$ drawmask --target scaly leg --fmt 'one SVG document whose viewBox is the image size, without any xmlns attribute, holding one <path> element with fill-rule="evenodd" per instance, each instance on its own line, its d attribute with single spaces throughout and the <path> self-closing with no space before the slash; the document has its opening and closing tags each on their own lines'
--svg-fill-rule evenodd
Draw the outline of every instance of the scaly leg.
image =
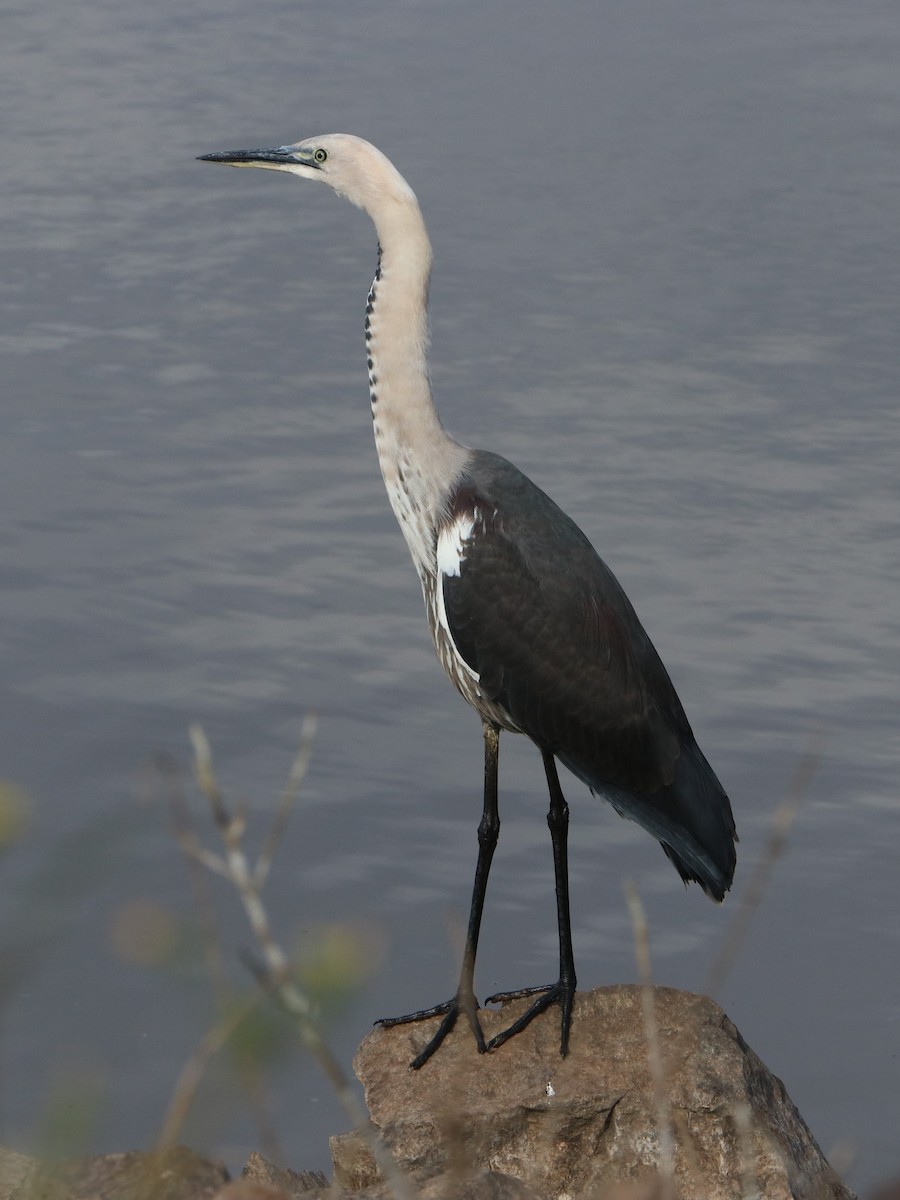
<svg viewBox="0 0 900 1200">
<path fill-rule="evenodd" d="M 576 990 L 576 980 L 570 921 L 567 846 L 569 811 L 559 781 L 554 757 L 551 751 L 541 750 L 550 794 L 550 806 L 547 819 L 551 835 L 554 862 L 560 959 L 560 972 L 558 981 L 552 985 L 496 994 L 488 998 L 487 1003 L 502 1001 L 533 995 L 538 997 L 524 1014 L 507 1029 L 490 1040 L 487 1049 L 493 1050 L 520 1032 L 537 1016 L 557 1001 L 561 1008 L 561 1033 L 560 1054 L 566 1056 L 568 1051 L 572 1009 Z"/>
<path fill-rule="evenodd" d="M 460 1012 L 464 1013 L 473 1032 L 479 1051 L 483 1053 L 487 1048 L 477 1015 L 478 1003 L 474 993 L 474 969 L 488 877 L 499 834 L 498 785 L 499 727 L 483 720 L 484 750 L 484 793 L 482 818 L 478 830 L 478 856 L 465 946 L 458 988 L 455 996 L 447 1002 L 402 1017 L 382 1019 L 376 1023 L 386 1027 L 417 1021 L 441 1015 L 443 1019 L 433 1037 L 410 1064 L 410 1069 L 417 1070 L 432 1056 L 455 1025 Z"/>
</svg>

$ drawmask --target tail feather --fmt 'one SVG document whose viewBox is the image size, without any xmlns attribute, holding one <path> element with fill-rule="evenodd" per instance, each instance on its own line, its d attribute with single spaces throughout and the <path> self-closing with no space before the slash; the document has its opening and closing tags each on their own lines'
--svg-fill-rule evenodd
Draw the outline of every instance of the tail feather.
<svg viewBox="0 0 900 1200">
<path fill-rule="evenodd" d="M 665 790 L 663 802 L 693 843 L 686 853 L 683 845 L 662 840 L 664 850 L 686 882 L 695 881 L 714 899 L 721 902 L 732 883 L 736 862 L 735 845 L 738 839 L 729 799 L 718 779 L 696 743 L 692 738 L 689 744 L 683 745 L 673 783 Z M 695 846 L 702 852 L 699 858 L 692 851 Z"/>
<path fill-rule="evenodd" d="M 619 814 L 635 821 L 657 838 L 685 882 L 696 882 L 715 900 L 722 901 L 732 882 L 736 863 L 735 844 L 738 840 L 729 799 L 717 777 L 692 737 L 687 737 L 682 744 L 672 783 L 652 793 L 633 793 L 586 774 L 582 765 L 561 756 L 561 760 L 596 793 L 608 800 Z"/>
</svg>

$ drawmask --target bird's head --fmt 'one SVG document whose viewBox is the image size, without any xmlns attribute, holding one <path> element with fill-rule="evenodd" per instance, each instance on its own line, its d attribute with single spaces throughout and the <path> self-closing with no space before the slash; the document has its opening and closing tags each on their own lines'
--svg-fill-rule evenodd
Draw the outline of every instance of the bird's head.
<svg viewBox="0 0 900 1200">
<path fill-rule="evenodd" d="M 415 196 L 407 183 L 386 157 L 375 147 L 363 139 L 350 134 L 330 134 L 306 139 L 294 144 L 275 148 L 212 153 L 200 156 L 201 161 L 218 162 L 238 167 L 252 167 L 286 172 L 328 184 L 338 193 L 373 215 L 391 204 L 415 204 Z"/>
</svg>

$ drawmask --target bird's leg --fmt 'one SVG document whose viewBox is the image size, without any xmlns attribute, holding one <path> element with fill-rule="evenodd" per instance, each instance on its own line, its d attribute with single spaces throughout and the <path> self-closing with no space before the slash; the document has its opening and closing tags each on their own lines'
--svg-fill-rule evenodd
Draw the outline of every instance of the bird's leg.
<svg viewBox="0 0 900 1200">
<path fill-rule="evenodd" d="M 464 1013 L 473 1032 L 479 1051 L 483 1053 L 487 1048 L 477 1015 L 478 1003 L 474 993 L 474 967 L 489 873 L 499 834 L 498 783 L 499 727 L 483 720 L 484 750 L 484 788 L 483 813 L 478 829 L 478 855 L 464 953 L 457 992 L 450 1001 L 398 1018 L 382 1019 L 376 1023 L 385 1027 L 422 1020 L 439 1015 L 443 1018 L 435 1034 L 410 1064 L 410 1069 L 417 1070 L 432 1056 L 455 1025 L 460 1012 Z"/>
<path fill-rule="evenodd" d="M 559 943 L 560 971 L 558 981 L 552 985 L 496 994 L 488 998 L 488 1003 L 536 995 L 537 999 L 520 1018 L 490 1041 L 488 1051 L 498 1047 L 521 1031 L 537 1016 L 557 1001 L 561 1008 L 561 1033 L 560 1052 L 562 1056 L 567 1056 L 572 1010 L 576 988 L 576 980 L 570 921 L 567 844 L 569 812 L 559 781 L 554 756 L 551 751 L 541 750 L 550 793 L 550 806 L 547 819 L 551 835 L 554 864 Z"/>
</svg>

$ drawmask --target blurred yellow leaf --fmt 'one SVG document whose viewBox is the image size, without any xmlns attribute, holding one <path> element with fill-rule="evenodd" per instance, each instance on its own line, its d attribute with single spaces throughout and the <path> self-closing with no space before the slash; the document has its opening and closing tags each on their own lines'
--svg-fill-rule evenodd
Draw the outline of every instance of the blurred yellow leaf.
<svg viewBox="0 0 900 1200">
<path fill-rule="evenodd" d="M 9 781 L 0 779 L 0 848 L 13 844 L 23 836 L 29 820 L 32 805 L 30 798 L 24 789 Z"/>
<path fill-rule="evenodd" d="M 123 905 L 113 919 L 109 933 L 110 942 L 115 953 L 121 960 L 142 967 L 157 967 L 169 961 L 175 953 L 180 938 L 180 922 L 174 914 L 152 899 L 136 898 Z"/>
<path fill-rule="evenodd" d="M 321 927 L 299 954 L 296 969 L 297 977 L 302 986 L 322 1009 L 326 1016 L 330 1007 L 344 999 L 361 986 L 377 967 L 382 957 L 381 939 L 371 930 L 364 930 L 340 924 Z"/>
</svg>

